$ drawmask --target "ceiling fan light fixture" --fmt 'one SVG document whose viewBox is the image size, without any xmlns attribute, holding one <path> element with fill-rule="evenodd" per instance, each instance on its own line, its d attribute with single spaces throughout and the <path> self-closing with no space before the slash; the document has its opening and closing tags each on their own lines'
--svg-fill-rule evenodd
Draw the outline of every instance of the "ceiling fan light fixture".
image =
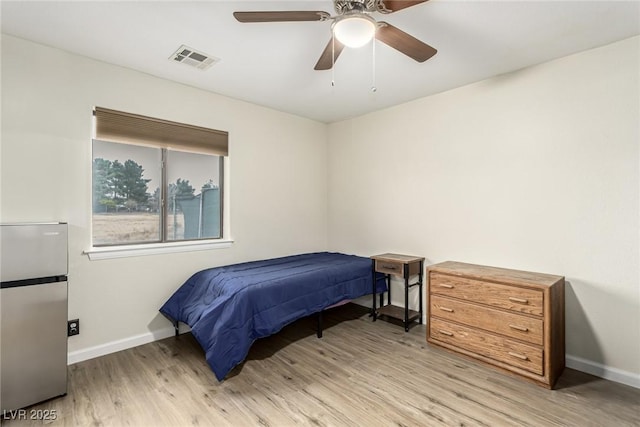
<svg viewBox="0 0 640 427">
<path fill-rule="evenodd" d="M 362 47 L 374 38 L 376 30 L 376 23 L 374 19 L 365 14 L 359 13 L 341 17 L 334 22 L 332 29 L 334 35 L 339 42 L 348 47 L 355 48 Z"/>
</svg>

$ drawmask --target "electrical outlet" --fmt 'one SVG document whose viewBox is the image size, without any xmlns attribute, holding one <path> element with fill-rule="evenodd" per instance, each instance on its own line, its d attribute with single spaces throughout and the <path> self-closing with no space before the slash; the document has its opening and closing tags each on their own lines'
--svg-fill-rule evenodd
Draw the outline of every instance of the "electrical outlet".
<svg viewBox="0 0 640 427">
<path fill-rule="evenodd" d="M 68 336 L 72 336 L 77 335 L 81 332 L 80 331 L 79 319 L 75 319 L 73 320 L 69 320 L 68 323 L 68 329 L 67 327 Z"/>
</svg>

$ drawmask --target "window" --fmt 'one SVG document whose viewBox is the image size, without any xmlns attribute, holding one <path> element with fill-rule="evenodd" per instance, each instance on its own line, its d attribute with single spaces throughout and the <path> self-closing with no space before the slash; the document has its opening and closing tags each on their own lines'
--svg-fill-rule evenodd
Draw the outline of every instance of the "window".
<svg viewBox="0 0 640 427">
<path fill-rule="evenodd" d="M 224 158 L 227 154 L 227 133 L 213 130 L 104 109 L 95 108 L 96 137 L 93 141 L 92 169 L 93 173 L 92 192 L 92 203 L 93 247 L 222 238 L 223 200 L 223 176 Z"/>
</svg>

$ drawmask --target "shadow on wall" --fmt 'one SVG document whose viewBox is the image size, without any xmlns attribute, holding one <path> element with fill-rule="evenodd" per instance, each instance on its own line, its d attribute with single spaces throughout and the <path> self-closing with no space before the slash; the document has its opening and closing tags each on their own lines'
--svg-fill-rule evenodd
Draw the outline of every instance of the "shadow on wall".
<svg viewBox="0 0 640 427">
<path fill-rule="evenodd" d="M 574 287 L 586 291 L 587 286 L 592 293 L 595 289 L 586 283 L 582 282 L 576 285 L 569 281 L 565 281 L 565 330 L 566 352 L 568 357 L 577 357 L 586 361 L 602 365 L 606 365 L 602 351 L 601 345 L 594 331 L 590 320 L 598 316 L 598 312 L 591 312 L 588 316 L 576 293 Z M 604 302 L 612 296 L 608 295 L 597 299 Z M 600 374 L 604 375 L 604 369 Z M 602 308 L 600 310 L 604 311 L 606 309 Z"/>
<path fill-rule="evenodd" d="M 169 329 L 173 329 L 173 325 L 170 320 L 159 312 L 157 312 L 153 319 L 149 322 L 147 326 L 148 330 L 152 333 L 160 331 L 164 331 Z M 182 333 L 182 327 L 186 325 L 181 325 L 180 329 Z"/>
</svg>

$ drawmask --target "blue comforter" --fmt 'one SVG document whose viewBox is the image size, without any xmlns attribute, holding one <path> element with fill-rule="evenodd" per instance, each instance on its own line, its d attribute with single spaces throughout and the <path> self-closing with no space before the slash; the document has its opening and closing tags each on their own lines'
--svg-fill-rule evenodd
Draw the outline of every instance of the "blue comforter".
<svg viewBox="0 0 640 427">
<path fill-rule="evenodd" d="M 245 359 L 252 344 L 258 338 L 269 336 L 295 320 L 317 312 L 346 299 L 353 299 L 372 293 L 372 280 L 371 259 L 338 253 L 321 252 L 238 264 L 208 269 L 196 273 L 179 288 L 160 309 L 161 313 L 175 321 L 180 321 L 189 325 L 193 335 L 205 351 L 207 362 L 220 382 L 230 370 Z M 376 278 L 378 293 L 387 290 L 383 275 Z"/>
</svg>

